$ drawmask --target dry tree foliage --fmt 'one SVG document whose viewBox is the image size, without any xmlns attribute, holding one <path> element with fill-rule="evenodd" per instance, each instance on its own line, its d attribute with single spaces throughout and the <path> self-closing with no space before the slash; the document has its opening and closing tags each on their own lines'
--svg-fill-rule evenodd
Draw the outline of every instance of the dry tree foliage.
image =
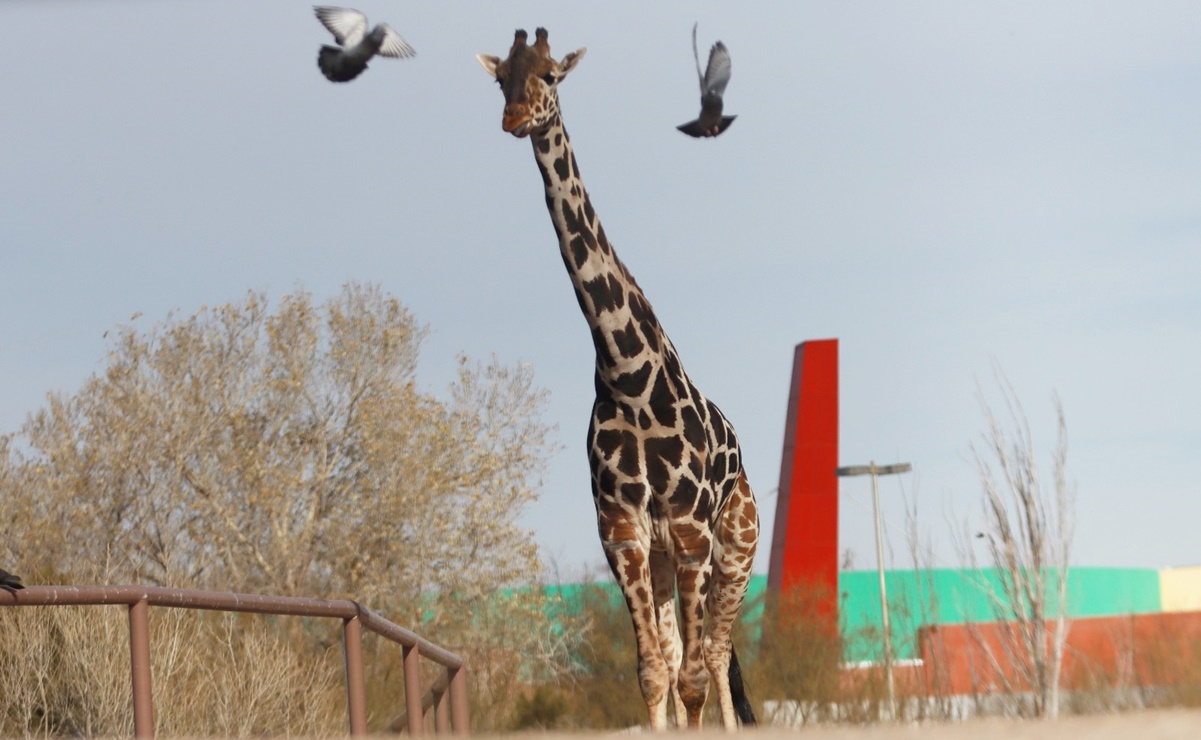
<svg viewBox="0 0 1201 740">
<path fill-rule="evenodd" d="M 762 703 L 757 709 L 764 723 L 794 726 L 846 719 L 839 707 L 850 706 L 851 696 L 845 695 L 841 683 L 844 647 L 836 616 L 823 611 L 827 600 L 822 586 L 806 584 L 788 588 L 778 595 L 766 595 L 760 626 L 761 636 L 757 653 L 744 652 L 754 660 L 743 659 L 743 668 L 754 697 Z"/>
<path fill-rule="evenodd" d="M 638 657 L 629 611 L 619 590 L 612 582 L 590 580 L 580 585 L 578 596 L 578 618 L 586 620 L 587 639 L 581 642 L 574 653 L 575 667 L 570 681 L 555 687 L 562 700 L 562 712 L 552 721 L 529 722 L 530 717 L 537 718 L 539 705 L 554 707 L 555 698 L 535 693 L 522 707 L 528 723 L 516 729 L 559 727 L 579 729 L 620 729 L 641 726 L 646 720 L 646 707 L 638 687 Z"/>
<path fill-rule="evenodd" d="M 535 499 L 551 445 L 550 428 L 540 418 L 546 392 L 535 387 L 530 369 L 461 359 L 457 380 L 443 397 L 420 391 L 415 380 L 420 344 L 427 331 L 399 301 L 370 286 L 351 284 L 321 306 L 303 291 L 284 296 L 272 307 L 264 294 L 250 292 L 244 301 L 168 319 L 146 331 L 128 325 L 119 330 L 103 368 L 74 394 L 53 394 L 17 433 L 0 439 L 0 562 L 19 568 L 27 582 L 127 582 L 292 595 L 357 598 L 393 620 L 467 655 L 477 686 L 499 667 L 472 659 L 498 656 L 548 659 L 540 589 L 496 600 L 497 589 L 537 583 L 541 573 L 535 542 L 516 518 Z M 332 640 L 326 630 L 305 627 L 303 636 L 319 651 Z"/>
<path fill-rule="evenodd" d="M 1052 481 L 1049 487 L 1042 480 L 1028 420 L 1011 386 L 1002 377 L 999 382 L 1008 417 L 1000 420 L 980 393 L 980 403 L 989 425 L 981 448 L 972 447 L 983 491 L 984 524 L 978 538 L 983 539 L 988 556 L 1000 577 L 1000 589 L 985 589 L 999 632 L 998 644 L 994 645 L 969 624 L 969 633 L 986 664 L 987 684 L 996 686 L 1012 714 L 1057 717 L 1060 707 L 1061 674 L 1068 629 L 1067 581 L 1074 530 L 1074 490 L 1066 478 L 1067 430 L 1063 408 L 1058 395 L 1053 398 L 1057 425 L 1057 439 L 1052 458 Z M 959 546 L 970 568 L 978 571 L 980 563 L 965 534 Z"/>
</svg>

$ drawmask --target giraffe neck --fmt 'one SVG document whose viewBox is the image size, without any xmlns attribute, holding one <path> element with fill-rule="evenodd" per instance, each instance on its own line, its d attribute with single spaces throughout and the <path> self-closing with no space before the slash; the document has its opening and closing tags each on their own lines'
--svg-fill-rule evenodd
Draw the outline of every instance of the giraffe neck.
<svg viewBox="0 0 1201 740">
<path fill-rule="evenodd" d="M 674 377 L 679 373 L 678 360 L 647 299 L 608 241 L 583 184 L 561 115 L 556 115 L 552 123 L 544 129 L 531 135 L 535 157 L 545 185 L 546 204 L 560 243 L 561 255 L 572 282 L 579 305 L 590 327 L 596 354 L 598 392 L 604 384 L 615 396 L 631 399 L 643 398 L 651 389 L 651 381 L 666 367 Z"/>
</svg>

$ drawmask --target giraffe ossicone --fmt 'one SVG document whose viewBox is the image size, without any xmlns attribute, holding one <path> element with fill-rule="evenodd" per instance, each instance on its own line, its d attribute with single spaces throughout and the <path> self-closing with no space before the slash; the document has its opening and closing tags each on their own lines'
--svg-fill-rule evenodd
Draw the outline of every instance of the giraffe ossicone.
<svg viewBox="0 0 1201 740">
<path fill-rule="evenodd" d="M 499 84 L 505 99 L 501 128 L 519 138 L 529 137 L 545 187 L 545 201 L 559 241 L 561 255 L 592 336 L 596 354 L 595 378 L 596 396 L 586 442 L 601 545 L 629 609 L 638 650 L 639 682 L 653 729 L 666 729 L 668 696 L 673 699 L 677 724 L 699 727 L 712 676 L 718 695 L 723 725 L 728 729 L 755 722 L 730 637 L 746 592 L 758 539 L 759 518 L 732 424 L 691 382 L 648 300 L 609 243 L 585 189 L 559 109 L 557 87 L 585 55 L 582 48 L 556 61 L 550 54 L 547 31 L 540 27 L 531 46 L 526 32 L 518 29 L 507 58 L 478 54 L 481 65 Z"/>
</svg>

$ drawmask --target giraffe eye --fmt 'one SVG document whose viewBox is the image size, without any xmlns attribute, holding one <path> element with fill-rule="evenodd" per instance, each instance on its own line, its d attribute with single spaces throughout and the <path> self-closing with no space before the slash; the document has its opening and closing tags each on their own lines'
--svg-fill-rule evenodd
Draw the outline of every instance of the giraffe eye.
<svg viewBox="0 0 1201 740">
<path fill-rule="evenodd" d="M 541 79 L 549 86 L 555 85 L 558 80 L 558 77 L 554 72 L 543 75 Z"/>
</svg>

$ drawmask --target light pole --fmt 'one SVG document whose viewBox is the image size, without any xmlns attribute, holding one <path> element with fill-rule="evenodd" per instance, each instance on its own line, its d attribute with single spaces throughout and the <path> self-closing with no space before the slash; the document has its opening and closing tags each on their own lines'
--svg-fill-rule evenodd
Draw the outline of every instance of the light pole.
<svg viewBox="0 0 1201 740">
<path fill-rule="evenodd" d="M 879 582 L 884 644 L 884 658 L 890 713 L 892 719 L 896 717 L 895 692 L 893 672 L 889 613 L 887 600 L 883 559 L 883 540 L 877 481 L 879 475 L 899 474 L 911 471 L 911 463 L 901 463 L 879 466 L 872 461 L 866 466 L 849 466 L 836 468 L 836 476 L 843 477 L 866 475 L 871 475 Z"/>
</svg>

